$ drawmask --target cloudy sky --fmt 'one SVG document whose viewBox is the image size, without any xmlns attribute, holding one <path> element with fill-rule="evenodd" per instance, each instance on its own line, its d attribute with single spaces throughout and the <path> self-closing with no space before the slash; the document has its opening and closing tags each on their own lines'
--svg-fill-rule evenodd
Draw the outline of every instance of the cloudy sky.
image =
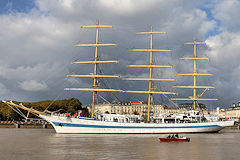
<svg viewBox="0 0 240 160">
<path fill-rule="evenodd" d="M 149 37 L 145 35 L 136 35 L 135 32 L 149 31 L 152 24 L 154 31 L 164 31 L 168 34 L 154 35 L 154 49 L 172 49 L 171 53 L 154 53 L 154 63 L 164 65 L 173 65 L 175 69 L 156 69 L 153 74 L 157 78 L 175 78 L 178 82 L 165 82 L 153 84 L 157 91 L 170 91 L 179 93 L 178 98 L 190 97 L 193 92 L 189 89 L 173 89 L 172 85 L 193 85 L 193 77 L 176 76 L 177 73 L 191 73 L 193 65 L 192 60 L 179 60 L 179 58 L 193 56 L 193 47 L 182 43 L 193 41 L 193 37 L 197 37 L 197 41 L 205 41 L 206 45 L 198 46 L 197 53 L 199 57 L 209 57 L 210 61 L 204 60 L 198 63 L 198 73 L 211 73 L 215 76 L 207 77 L 199 77 L 198 85 L 216 86 L 216 89 L 207 91 L 203 97 L 216 98 L 220 100 L 213 102 L 205 102 L 210 107 L 227 107 L 239 101 L 240 85 L 240 22 L 238 18 L 240 14 L 240 0 L 204 0 L 200 1 L 184 0 L 58 0 L 0 0 L 0 97 L 5 100 L 9 99 L 21 101 L 33 101 L 62 99 L 75 97 L 87 105 L 91 102 L 90 92 L 63 91 L 65 87 L 76 87 L 85 88 L 90 87 L 91 79 L 85 78 L 78 79 L 65 77 L 69 74 L 87 74 L 93 72 L 93 68 L 86 64 L 70 64 L 74 61 L 92 60 L 94 55 L 94 48 L 73 47 L 77 43 L 94 43 L 96 30 L 92 29 L 81 28 L 82 25 L 95 25 L 98 18 L 103 25 L 113 25 L 113 28 L 101 29 L 100 38 L 100 43 L 117 43 L 118 47 L 105 47 L 100 49 L 100 60 L 119 60 L 120 64 L 112 64 L 100 65 L 101 73 L 120 75 L 124 77 L 148 77 L 147 70 L 143 69 L 125 68 L 129 64 L 148 64 L 148 54 L 128 51 L 134 48 L 149 48 Z M 101 88 L 111 87 L 115 89 L 134 90 L 147 90 L 147 82 L 123 81 L 119 79 L 109 79 L 101 82 Z M 125 101 L 147 100 L 147 95 L 127 94 L 120 93 L 110 94 L 100 93 L 99 102 L 104 98 L 109 101 L 117 99 Z M 158 96 L 154 96 L 155 103 L 164 103 L 174 105 L 168 100 L 169 96 Z"/>
</svg>

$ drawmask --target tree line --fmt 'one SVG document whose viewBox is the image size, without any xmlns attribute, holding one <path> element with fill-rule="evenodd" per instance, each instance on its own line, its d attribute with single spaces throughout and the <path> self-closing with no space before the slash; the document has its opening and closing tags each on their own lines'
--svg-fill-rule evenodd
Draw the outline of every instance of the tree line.
<svg viewBox="0 0 240 160">
<path fill-rule="evenodd" d="M 29 108 L 32 108 L 39 111 L 45 112 L 49 111 L 52 112 L 57 111 L 60 113 L 69 113 L 73 115 L 73 114 L 77 113 L 78 110 L 83 110 L 85 114 L 85 115 L 82 116 L 87 116 L 88 112 L 84 109 L 82 108 L 82 104 L 78 99 L 74 98 L 70 98 L 70 99 L 59 100 L 55 100 L 53 101 L 49 100 L 37 102 L 20 102 L 12 101 L 16 104 L 22 103 L 25 106 Z M 11 108 L 4 103 L 2 102 L 0 102 L 0 120 L 20 120 L 24 118 L 22 117 L 18 114 Z M 35 118 L 35 116 L 31 114 L 30 113 L 29 118 Z M 27 111 L 21 111 L 26 115 L 27 115 Z"/>
</svg>

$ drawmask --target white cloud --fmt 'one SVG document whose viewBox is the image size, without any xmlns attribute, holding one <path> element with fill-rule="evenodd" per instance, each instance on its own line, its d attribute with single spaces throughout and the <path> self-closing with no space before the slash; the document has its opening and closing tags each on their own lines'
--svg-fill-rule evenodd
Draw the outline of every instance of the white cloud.
<svg viewBox="0 0 240 160">
<path fill-rule="evenodd" d="M 154 4 L 156 4 L 160 2 L 159 0 L 147 0 L 149 1 L 143 0 L 106 0 L 99 0 L 99 4 L 103 7 L 111 11 L 121 15 L 137 14 L 137 13 L 146 11 L 147 10 L 154 6 Z"/>
<path fill-rule="evenodd" d="M 222 33 L 212 37 L 208 37 L 210 38 L 206 40 L 207 46 L 208 44 L 209 49 L 206 54 L 211 58 L 211 61 L 213 61 L 215 66 L 216 66 L 223 71 L 227 71 L 227 72 L 231 71 L 235 68 L 237 68 L 240 64 L 239 62 L 240 56 L 239 52 L 240 48 L 240 32 L 231 33 L 229 32 L 224 32 Z"/>
<path fill-rule="evenodd" d="M 240 1 L 238 0 L 220 0 L 222 1 L 217 1 L 217 2 L 213 11 L 212 11 L 215 18 L 221 21 L 221 25 L 220 28 L 230 30 L 239 30 L 240 24 L 239 20 L 240 10 Z"/>
<path fill-rule="evenodd" d="M 216 22 L 213 20 L 208 20 L 206 13 L 204 11 L 195 8 L 185 12 L 185 8 L 183 6 L 182 8 L 178 8 L 173 10 L 174 14 L 171 18 L 169 17 L 164 24 L 164 30 L 168 31 L 168 33 L 173 39 L 177 37 L 178 37 L 179 41 L 185 40 L 186 41 L 191 41 L 195 35 L 198 39 L 201 39 L 205 37 L 205 35 L 216 27 Z"/>
<path fill-rule="evenodd" d="M 216 90 L 219 97 L 219 103 L 218 101 L 219 106 L 223 106 L 227 101 L 228 105 L 229 105 L 235 101 L 239 101 L 239 90 L 240 72 L 239 67 L 240 69 L 240 64 L 239 62 L 240 56 L 239 52 L 240 48 L 240 32 L 228 32 L 226 31 L 216 35 L 208 38 L 206 41 L 208 48 L 208 49 L 205 54 L 207 54 L 210 59 L 210 65 L 211 63 L 209 70 L 213 70 L 211 71 L 214 72 L 215 76 L 214 77 L 217 90 Z"/>
<path fill-rule="evenodd" d="M 19 87 L 24 90 L 27 91 L 34 91 L 32 92 L 40 91 L 44 91 L 48 90 L 48 87 L 46 83 L 44 82 L 38 82 L 34 80 L 26 80 L 28 81 L 21 82 L 19 83 Z"/>
</svg>

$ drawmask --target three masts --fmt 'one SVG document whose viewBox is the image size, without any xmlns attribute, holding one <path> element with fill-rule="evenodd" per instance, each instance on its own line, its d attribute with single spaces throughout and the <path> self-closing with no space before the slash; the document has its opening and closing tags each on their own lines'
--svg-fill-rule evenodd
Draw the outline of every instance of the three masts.
<svg viewBox="0 0 240 160">
<path fill-rule="evenodd" d="M 177 81 L 174 79 L 159 79 L 153 77 L 153 68 L 172 68 L 172 66 L 160 65 L 155 65 L 153 62 L 153 53 L 158 52 L 169 52 L 172 50 L 154 49 L 153 46 L 153 34 L 164 34 L 167 32 L 159 32 L 153 31 L 152 25 L 149 32 L 141 32 L 136 34 L 146 35 L 150 35 L 150 45 L 148 49 L 133 49 L 130 51 L 143 52 L 149 52 L 149 64 L 139 65 L 128 65 L 128 67 L 134 67 L 149 68 L 149 78 L 123 78 L 123 80 L 148 81 L 148 90 L 144 91 L 127 91 L 112 89 L 103 89 L 99 88 L 100 84 L 98 83 L 97 78 L 120 78 L 120 76 L 112 75 L 106 75 L 98 74 L 98 64 L 109 63 L 119 63 L 119 61 L 109 60 L 107 61 L 99 60 L 98 49 L 99 47 L 108 46 L 115 46 L 118 44 L 104 44 L 99 42 L 99 28 L 110 28 L 113 26 L 104 25 L 100 25 L 98 20 L 97 24 L 92 26 L 81 26 L 84 28 L 96 28 L 96 39 L 95 44 L 78 44 L 74 46 L 95 47 L 95 53 L 94 60 L 90 61 L 72 62 L 74 64 L 94 64 L 94 70 L 93 74 L 89 75 L 68 75 L 68 77 L 83 77 L 92 78 L 93 80 L 92 88 L 65 88 L 64 90 L 87 91 L 92 92 L 92 100 L 91 113 L 91 117 L 94 117 L 94 112 L 96 96 L 97 92 L 115 92 L 138 93 L 148 94 L 148 104 L 147 117 L 147 121 L 150 121 L 150 110 L 152 99 L 152 94 L 162 94 L 175 95 L 177 94 L 172 92 L 158 91 L 154 91 L 155 89 L 152 84 L 153 81 Z M 194 58 L 181 58 L 184 59 L 189 59 L 194 61 L 194 74 L 177 74 L 180 75 L 189 76 L 193 76 L 194 80 L 193 82 L 193 86 L 173 86 L 179 88 L 193 88 L 193 96 L 190 98 L 172 98 L 172 100 L 176 100 L 193 101 L 193 107 L 195 110 L 198 100 L 216 100 L 218 99 L 213 99 L 199 98 L 210 88 L 215 88 L 210 86 L 197 86 L 197 76 L 209 76 L 213 74 L 201 74 L 197 72 L 197 60 L 207 59 L 209 58 L 198 58 L 196 52 L 196 44 L 205 44 L 202 42 L 196 42 L 196 38 L 194 38 L 194 42 L 190 43 L 184 43 L 187 44 L 194 44 Z M 197 94 L 197 89 L 205 89 L 201 94 Z"/>
</svg>

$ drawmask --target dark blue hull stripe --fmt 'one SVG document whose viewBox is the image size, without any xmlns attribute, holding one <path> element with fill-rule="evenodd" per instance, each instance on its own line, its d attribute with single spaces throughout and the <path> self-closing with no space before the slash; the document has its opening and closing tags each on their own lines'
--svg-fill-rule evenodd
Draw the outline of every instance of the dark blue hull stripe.
<svg viewBox="0 0 240 160">
<path fill-rule="evenodd" d="M 52 123 L 56 126 L 73 127 L 79 127 L 96 128 L 113 128 L 130 129 L 165 129 L 182 128 L 204 128 L 217 127 L 221 127 L 218 125 L 210 125 L 194 126 L 171 126 L 167 127 L 169 126 L 159 127 L 149 127 L 133 126 L 112 126 L 96 125 L 92 125 L 78 124 L 64 123 L 54 122 Z"/>
</svg>

